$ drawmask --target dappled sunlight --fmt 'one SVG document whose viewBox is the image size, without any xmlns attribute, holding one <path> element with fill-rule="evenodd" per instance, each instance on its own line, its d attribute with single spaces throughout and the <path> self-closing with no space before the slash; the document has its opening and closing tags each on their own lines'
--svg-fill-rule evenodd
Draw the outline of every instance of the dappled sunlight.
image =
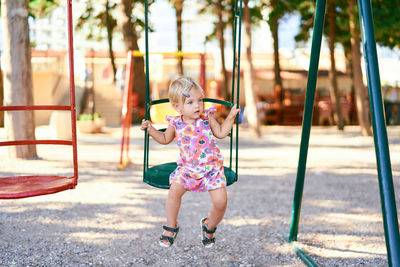
<svg viewBox="0 0 400 267">
<path fill-rule="evenodd" d="M 68 210 L 73 205 L 60 205 L 59 203 L 51 202 L 47 202 L 39 203 L 41 202 L 36 202 L 34 206 L 35 209 L 45 209 L 49 211 L 61 211 Z M 22 202 L 20 205 L 16 206 L 0 205 L 0 212 L 6 212 L 12 214 L 21 214 L 28 211 L 32 210 L 33 206 L 31 205 L 22 205 Z M 6 203 L 6 201 L 3 202 Z"/>
<path fill-rule="evenodd" d="M 229 224 L 236 227 L 251 225 L 261 226 L 263 225 L 267 225 L 271 221 L 266 217 L 258 219 L 254 218 L 238 217 L 233 217 L 235 218 L 225 219 L 224 219 L 223 223 L 225 224 Z"/>
<path fill-rule="evenodd" d="M 329 213 L 322 216 L 324 217 L 324 221 L 337 224 L 344 225 L 351 225 L 351 224 L 363 222 L 364 223 L 380 223 L 382 220 L 382 216 L 379 214 L 371 214 L 365 213 L 359 214 L 333 213 Z"/>
<path fill-rule="evenodd" d="M 90 232 L 79 232 L 77 233 L 73 233 L 68 236 L 67 242 L 79 242 L 92 244 L 101 245 L 105 245 L 109 244 L 110 240 L 112 240 L 123 239 L 127 237 L 125 235 L 110 233 L 102 233 L 94 232 L 96 233 Z"/>
<path fill-rule="evenodd" d="M 315 201 L 311 200 L 305 200 L 304 203 L 305 205 L 318 207 L 325 208 L 334 208 L 339 206 L 348 205 L 348 203 L 344 201 L 330 200 L 319 200 Z"/>
<path fill-rule="evenodd" d="M 323 177 L 327 175 L 328 174 L 332 176 L 335 175 L 339 176 L 342 175 L 354 175 L 354 170 L 356 166 L 336 165 L 334 163 L 328 166 L 329 168 L 325 168 L 325 167 L 320 165 L 326 165 L 326 163 L 324 164 L 319 164 L 317 168 L 316 163 L 313 163 L 314 166 L 307 170 L 307 173 L 318 176 L 319 177 Z M 358 174 L 372 175 L 376 175 L 377 171 L 373 166 L 369 165 L 370 166 L 364 166 L 364 168 L 361 167 L 363 166 L 357 166 L 357 171 Z"/>
<path fill-rule="evenodd" d="M 293 254 L 295 253 L 289 243 L 285 241 L 286 242 L 278 243 L 268 243 L 264 244 L 264 249 L 278 254 L 282 253 L 283 254 Z M 267 265 L 270 266 L 282 266 L 282 264 L 278 265 Z"/>
<path fill-rule="evenodd" d="M 359 236 L 348 234 L 324 234 L 321 233 L 317 234 L 302 234 L 299 240 L 301 242 L 295 242 L 296 245 L 306 251 L 310 251 L 317 252 L 319 257 L 336 258 L 374 258 L 378 256 L 386 257 L 386 249 L 384 245 L 384 241 L 381 237 L 373 236 Z"/>
</svg>

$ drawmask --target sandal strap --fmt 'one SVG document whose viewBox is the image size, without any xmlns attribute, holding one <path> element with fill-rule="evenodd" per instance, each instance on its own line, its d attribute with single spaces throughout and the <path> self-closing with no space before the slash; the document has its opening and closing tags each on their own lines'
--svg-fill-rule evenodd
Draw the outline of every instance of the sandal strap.
<svg viewBox="0 0 400 267">
<path fill-rule="evenodd" d="M 216 226 L 213 230 L 209 230 L 206 224 L 203 224 L 203 231 L 204 231 L 209 234 L 211 234 L 216 233 L 214 232 L 218 229 L 217 228 Z"/>
<path fill-rule="evenodd" d="M 167 231 L 176 233 L 179 232 L 179 227 L 174 228 L 170 227 L 164 225 L 163 228 L 163 229 Z"/>
<path fill-rule="evenodd" d="M 208 237 L 204 235 L 202 241 L 204 246 L 205 245 L 212 243 L 215 243 L 215 237 L 209 238 Z"/>
<path fill-rule="evenodd" d="M 165 240 L 169 242 L 169 243 L 171 246 L 174 242 L 175 238 L 173 237 L 163 235 L 160 237 L 160 241 L 161 241 Z"/>
</svg>

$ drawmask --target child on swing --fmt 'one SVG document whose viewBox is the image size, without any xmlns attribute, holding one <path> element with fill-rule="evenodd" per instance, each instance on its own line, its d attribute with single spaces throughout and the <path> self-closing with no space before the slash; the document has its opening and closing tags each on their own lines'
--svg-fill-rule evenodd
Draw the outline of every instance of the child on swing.
<svg viewBox="0 0 400 267">
<path fill-rule="evenodd" d="M 197 82 L 187 77 L 180 77 L 170 83 L 169 90 L 169 100 L 173 107 L 181 115 L 176 117 L 167 116 L 168 127 L 165 132 L 157 131 L 148 120 L 142 122 L 141 130 L 147 129 L 150 136 L 160 144 L 168 144 L 175 139 L 180 150 L 180 154 L 177 163 L 178 167 L 172 172 L 169 179 L 170 187 L 166 204 L 166 223 L 163 227 L 164 231 L 159 241 L 160 246 L 169 247 L 174 243 L 179 231 L 179 226 L 177 220 L 182 198 L 186 191 L 201 192 L 209 191 L 212 201 L 212 206 L 209 217 L 201 218 L 202 245 L 207 248 L 211 248 L 215 242 L 215 232 L 224 215 L 227 204 L 226 179 L 224 174 L 223 157 L 216 143 L 215 137 L 221 139 L 227 136 L 231 130 L 236 116 L 241 109 L 234 106 L 221 126 L 214 117 L 215 108 L 204 110 L 203 98 L 204 94 L 203 90 Z"/>
</svg>

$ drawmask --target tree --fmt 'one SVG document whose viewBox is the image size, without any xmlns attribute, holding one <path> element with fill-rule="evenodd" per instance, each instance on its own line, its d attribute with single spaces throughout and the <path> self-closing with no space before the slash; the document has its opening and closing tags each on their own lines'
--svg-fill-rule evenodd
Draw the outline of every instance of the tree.
<svg viewBox="0 0 400 267">
<path fill-rule="evenodd" d="M 4 105 L 3 104 L 4 95 L 3 82 L 3 72 L 1 66 L 1 62 L 0 65 L 0 106 Z M 0 111 L 0 127 L 4 127 L 4 112 L 2 111 Z"/>
<path fill-rule="evenodd" d="M 107 34 L 106 35 L 109 53 L 110 61 L 113 71 L 113 81 L 116 82 L 116 74 L 117 70 L 115 60 L 113 48 L 113 41 L 114 31 L 117 25 L 116 19 L 111 15 L 112 11 L 116 8 L 117 4 L 109 1 L 111 0 L 107 0 L 102 4 L 97 4 L 97 6 L 102 6 L 104 9 L 96 9 L 92 1 L 86 1 L 86 8 L 83 13 L 79 17 L 75 28 L 83 32 L 86 27 L 88 31 L 86 38 L 89 40 L 101 41 L 103 37 L 102 31 L 105 29 Z"/>
<path fill-rule="evenodd" d="M 115 3 L 111 4 L 109 0 L 106 0 L 105 6 L 105 10 L 104 14 L 101 14 L 101 18 L 102 24 L 106 26 L 107 32 L 107 39 L 111 63 L 113 70 L 113 80 L 115 83 L 116 79 L 116 73 L 117 71 L 113 49 L 113 32 L 114 30 L 117 25 L 117 20 L 112 17 L 110 13 L 113 8 L 117 7 Z"/>
<path fill-rule="evenodd" d="M 103 31 L 106 30 L 106 35 L 109 53 L 110 61 L 113 71 L 113 81 L 116 82 L 116 71 L 117 73 L 113 48 L 113 32 L 117 25 L 116 20 L 112 17 L 111 12 L 116 7 L 117 3 L 112 3 L 108 0 L 103 3 L 98 3 L 95 6 L 92 1 L 86 2 L 86 8 L 83 13 L 79 17 L 75 28 L 86 33 L 86 38 L 89 40 L 101 41 L 103 38 Z M 95 53 L 94 48 L 90 49 L 91 63 L 91 70 L 85 69 L 85 80 L 84 89 L 80 103 L 80 109 L 79 120 L 83 113 L 90 114 L 93 121 L 95 118 L 95 92 L 94 88 L 95 80 L 95 67 L 94 63 Z"/>
<path fill-rule="evenodd" d="M 286 14 L 290 13 L 295 9 L 291 6 L 296 4 L 289 1 L 281 0 L 267 0 L 264 5 L 270 10 L 267 20 L 271 32 L 273 41 L 274 61 L 274 81 L 275 85 L 274 88 L 283 88 L 282 80 L 281 75 L 281 70 L 279 52 L 279 24 L 282 19 Z M 279 97 L 282 102 L 284 90 L 280 90 L 280 95 Z"/>
<path fill-rule="evenodd" d="M 143 21 L 138 18 L 134 19 L 133 11 L 136 3 L 140 3 L 140 1 L 130 0 L 121 0 L 120 9 L 122 16 L 120 16 L 118 22 L 121 27 L 123 35 L 124 44 L 127 51 L 134 50 L 139 50 L 138 42 L 139 34 L 143 29 L 144 24 Z M 138 103 L 140 107 L 145 107 L 145 84 L 144 61 L 144 57 L 135 57 L 134 64 L 134 70 L 133 91 L 138 94 Z"/>
<path fill-rule="evenodd" d="M 4 73 L 4 104 L 7 106 L 22 106 L 33 105 L 33 89 L 32 80 L 31 57 L 28 20 L 28 8 L 27 1 L 23 0 L 3 0 L 1 4 L 3 23 L 4 53 L 4 63 L 3 67 Z M 35 135 L 34 115 L 33 111 L 5 112 L 5 124 L 8 140 L 35 140 Z M 37 158 L 36 145 L 28 145 L 26 146 L 9 146 L 9 154 L 10 158 Z"/>
<path fill-rule="evenodd" d="M 335 35 L 327 39 L 333 42 L 329 44 L 330 46 L 331 54 L 333 53 L 335 40 L 343 44 L 347 42 L 351 43 L 351 47 L 348 47 L 351 55 L 351 62 L 353 78 L 353 83 L 355 90 L 357 112 L 362 135 L 371 135 L 370 124 L 368 116 L 368 111 L 364 103 L 366 102 L 360 99 L 364 99 L 366 95 L 366 89 L 362 82 L 362 78 L 359 30 L 355 29 L 355 24 L 353 24 L 354 28 L 349 27 L 351 19 L 349 19 L 350 2 L 346 1 L 337 0 L 335 11 L 334 19 L 329 20 L 329 13 L 327 23 L 338 25 L 340 25 L 333 30 L 330 26 L 324 28 L 325 36 L 331 34 L 335 31 Z M 315 1 L 303 1 L 297 8 L 301 16 L 301 31 L 296 37 L 296 41 L 305 41 L 309 39 L 309 31 L 312 26 L 313 17 L 315 8 Z M 339 103 L 337 95 L 335 98 L 335 83 L 334 78 L 331 77 L 331 94 L 332 103 L 337 103 L 335 109 L 338 110 Z M 331 68 L 333 68 L 334 60 L 334 55 L 331 55 Z M 355 18 L 354 10 L 351 14 Z"/>
<path fill-rule="evenodd" d="M 100 21 L 102 23 L 97 23 L 96 29 L 101 32 L 105 27 L 109 35 L 107 36 L 109 46 L 110 56 L 112 56 L 112 38 L 114 31 L 118 31 L 122 32 L 123 39 L 126 51 L 134 50 L 135 51 L 139 51 L 138 41 L 140 34 L 144 29 L 144 23 L 142 19 L 134 15 L 133 10 L 143 8 L 143 0 L 114 0 L 116 1 L 106 0 L 104 8 L 101 12 L 95 14 L 93 11 L 93 3 L 89 0 L 87 9 L 81 17 L 82 27 L 85 23 L 89 23 L 94 20 Z M 133 91 L 138 94 L 138 105 L 143 108 L 145 104 L 145 84 L 144 61 L 144 57 L 135 57 L 134 64 L 134 70 Z M 118 8 L 118 17 L 113 17 L 111 11 Z"/>
<path fill-rule="evenodd" d="M 58 1 L 54 0 L 29 0 L 28 8 L 29 12 L 29 15 L 34 18 L 39 18 L 44 17 L 51 13 L 55 8 L 59 6 L 59 5 Z"/>
<path fill-rule="evenodd" d="M 328 44 L 330 51 L 330 55 L 331 69 L 329 73 L 330 85 L 330 91 L 331 101 L 333 106 L 334 120 L 339 130 L 344 130 L 344 123 L 341 109 L 340 100 L 338 93 L 337 76 L 335 54 L 336 32 L 336 15 L 335 8 L 336 10 L 335 0 L 328 0 L 328 36 L 329 36 L 328 40 Z"/>
<path fill-rule="evenodd" d="M 52 11 L 58 6 L 57 2 L 53 0 L 29 0 L 28 8 L 29 14 L 30 16 L 34 18 L 39 17 L 43 17 L 50 13 Z M 3 80 L 3 72 L 1 66 L 0 67 L 0 106 L 4 105 L 3 104 L 4 95 Z M 4 127 L 4 112 L 0 112 L 0 127 Z M 1 14 L 1 4 L 0 6 L 0 16 Z"/>
<path fill-rule="evenodd" d="M 183 6 L 184 0 L 171 0 L 176 11 L 176 16 L 177 36 L 177 49 L 178 51 L 182 51 L 182 16 Z M 178 62 L 177 66 L 179 75 L 183 75 L 184 74 L 183 63 L 183 58 L 182 56 L 178 56 Z"/>
<path fill-rule="evenodd" d="M 211 13 L 216 15 L 217 20 L 214 24 L 214 28 L 213 32 L 206 37 L 206 41 L 210 41 L 214 38 L 217 38 L 219 43 L 221 62 L 221 73 L 223 78 L 222 89 L 222 97 L 226 99 L 230 96 L 230 92 L 228 86 L 229 78 L 226 67 L 225 52 L 225 42 L 224 33 L 227 23 L 233 24 L 233 20 L 228 19 L 234 16 L 231 15 L 231 11 L 234 7 L 232 6 L 233 2 L 232 1 L 214 0 L 207 0 L 204 8 L 200 10 L 200 14 L 205 12 L 206 10 L 210 10 Z"/>
<path fill-rule="evenodd" d="M 244 78 L 245 96 L 247 115 L 248 122 L 252 130 L 258 138 L 261 134 L 260 127 L 260 123 L 256 103 L 256 97 L 254 77 L 254 66 L 252 61 L 251 40 L 251 24 L 252 26 L 251 18 L 251 14 L 249 6 L 248 7 L 249 0 L 244 0 L 244 4 L 243 13 L 245 28 L 246 59 L 243 63 Z"/>
<path fill-rule="evenodd" d="M 223 98 L 227 99 L 230 94 L 229 95 L 228 84 L 228 75 L 226 67 L 225 54 L 225 41 L 224 36 L 225 24 L 223 16 L 223 12 L 224 6 L 222 2 L 222 0 L 217 0 L 216 4 L 217 18 L 218 18 L 216 26 L 216 35 L 218 39 L 219 43 L 220 50 L 221 64 L 221 69 L 223 80 Z"/>
<path fill-rule="evenodd" d="M 369 117 L 369 110 L 367 105 L 365 105 L 368 99 L 367 94 L 367 90 L 363 82 L 361 66 L 360 38 L 360 29 L 358 26 L 356 13 L 357 9 L 356 0 L 350 0 L 349 3 L 348 13 L 349 17 L 349 24 L 351 37 L 350 39 L 351 47 L 353 78 L 353 84 L 355 91 L 356 104 L 358 120 L 361 128 L 361 132 L 363 136 L 372 136 L 371 123 Z"/>
<path fill-rule="evenodd" d="M 381 45 L 386 46 L 390 48 L 400 48 L 400 22 L 399 24 L 400 16 L 400 11 L 399 1 L 390 1 L 372 0 L 373 11 L 373 15 L 375 28 L 376 41 Z"/>
</svg>

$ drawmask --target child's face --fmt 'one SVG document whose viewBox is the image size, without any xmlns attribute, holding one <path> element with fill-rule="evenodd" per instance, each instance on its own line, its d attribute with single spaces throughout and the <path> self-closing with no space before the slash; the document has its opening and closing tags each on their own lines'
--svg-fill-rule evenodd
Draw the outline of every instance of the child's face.
<svg viewBox="0 0 400 267">
<path fill-rule="evenodd" d="M 181 103 L 176 106 L 177 111 L 183 115 L 183 119 L 187 122 L 191 123 L 200 118 L 200 116 L 202 113 L 204 109 L 203 99 L 203 95 L 199 88 L 192 88 L 189 92 L 189 97 L 186 97 L 184 103 Z"/>
</svg>

